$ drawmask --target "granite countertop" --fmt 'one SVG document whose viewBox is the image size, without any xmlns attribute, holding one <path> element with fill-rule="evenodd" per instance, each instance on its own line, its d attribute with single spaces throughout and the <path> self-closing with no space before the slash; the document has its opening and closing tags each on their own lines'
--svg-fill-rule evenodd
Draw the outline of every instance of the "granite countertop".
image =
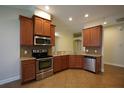
<svg viewBox="0 0 124 93">
<path fill-rule="evenodd" d="M 66 56 L 64 54 L 62 55 L 53 55 L 53 57 L 60 56 Z"/>
<path fill-rule="evenodd" d="M 34 60 L 36 58 L 32 57 L 21 57 L 20 59 L 21 61 L 28 60 Z"/>
<path fill-rule="evenodd" d="M 73 55 L 80 55 L 93 57 L 101 57 L 103 55 L 97 54 L 88 54 L 84 53 L 82 54 L 69 54 L 57 55 L 53 55 L 53 57 L 60 56 Z"/>
</svg>

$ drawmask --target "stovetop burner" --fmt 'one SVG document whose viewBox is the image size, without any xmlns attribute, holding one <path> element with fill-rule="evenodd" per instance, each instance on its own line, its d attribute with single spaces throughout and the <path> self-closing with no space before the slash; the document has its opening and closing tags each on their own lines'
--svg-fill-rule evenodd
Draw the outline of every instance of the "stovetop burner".
<svg viewBox="0 0 124 93">
<path fill-rule="evenodd" d="M 53 56 L 49 55 L 48 54 L 48 50 L 44 49 L 39 49 L 41 50 L 33 50 L 32 53 L 32 57 L 35 57 L 37 59 L 44 58 L 48 58 Z"/>
</svg>

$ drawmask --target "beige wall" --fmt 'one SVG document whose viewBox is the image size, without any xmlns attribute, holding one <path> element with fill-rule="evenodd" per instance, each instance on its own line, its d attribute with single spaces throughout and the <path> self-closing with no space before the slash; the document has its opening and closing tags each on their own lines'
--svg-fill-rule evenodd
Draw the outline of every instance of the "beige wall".
<svg viewBox="0 0 124 93">
<path fill-rule="evenodd" d="M 107 63 L 115 65 L 122 66 L 124 67 L 124 24 L 120 24 L 122 25 L 117 25 L 104 28 L 104 43 L 103 41 L 104 45 L 103 43 L 104 51 L 104 59 L 103 57 L 104 63 Z"/>
<path fill-rule="evenodd" d="M 53 22 L 56 26 L 56 27 L 55 31 L 58 32 L 59 36 L 55 38 L 55 46 L 54 50 L 57 51 L 67 51 L 67 53 L 73 53 L 73 33 L 69 28 L 68 30 L 67 26 L 58 20 L 54 19 Z"/>
<path fill-rule="evenodd" d="M 56 37 L 55 42 L 56 47 L 56 51 L 66 51 L 72 53 L 73 53 L 73 37 L 72 32 L 64 30 L 61 30 L 59 33 L 59 37 Z"/>
<path fill-rule="evenodd" d="M 20 37 L 19 31 L 20 31 L 19 15 L 23 15 L 29 17 L 31 17 L 33 14 L 34 13 L 29 11 L 17 9 L 5 6 L 0 6 L 0 85 L 5 83 L 20 79 L 20 41 L 19 37 Z"/>
</svg>

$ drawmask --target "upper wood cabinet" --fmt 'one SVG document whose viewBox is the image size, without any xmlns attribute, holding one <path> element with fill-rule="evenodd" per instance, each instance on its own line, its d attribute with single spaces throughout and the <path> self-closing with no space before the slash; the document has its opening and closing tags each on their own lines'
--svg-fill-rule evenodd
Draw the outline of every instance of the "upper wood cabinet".
<svg viewBox="0 0 124 93">
<path fill-rule="evenodd" d="M 51 22 L 47 20 L 44 20 L 43 23 L 44 27 L 43 25 L 44 36 L 50 36 L 50 32 Z"/>
<path fill-rule="evenodd" d="M 88 47 L 98 47 L 102 46 L 102 32 L 103 34 L 102 30 L 102 26 L 100 24 L 99 26 L 91 27 L 92 28 L 83 29 L 82 34 L 83 32 L 83 46 Z"/>
<path fill-rule="evenodd" d="M 44 35 L 43 30 L 43 19 L 42 19 L 38 17 L 34 17 L 34 34 L 39 35 Z"/>
<path fill-rule="evenodd" d="M 54 46 L 55 46 L 55 25 L 51 25 L 51 29 L 50 33 L 51 39 L 51 45 Z"/>
<path fill-rule="evenodd" d="M 48 36 L 50 36 L 50 29 L 51 21 L 46 19 L 41 18 L 36 16 L 33 16 L 34 22 L 34 35 Z"/>
<path fill-rule="evenodd" d="M 33 45 L 33 23 L 32 19 L 22 16 L 20 16 L 20 44 L 23 45 Z"/>
</svg>

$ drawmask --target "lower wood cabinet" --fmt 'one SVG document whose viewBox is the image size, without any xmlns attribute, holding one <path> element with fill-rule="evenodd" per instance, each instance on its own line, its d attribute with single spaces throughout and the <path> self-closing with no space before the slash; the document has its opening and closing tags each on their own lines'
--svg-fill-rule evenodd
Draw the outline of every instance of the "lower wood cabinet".
<svg viewBox="0 0 124 93">
<path fill-rule="evenodd" d="M 61 71 L 61 57 L 59 56 L 57 56 L 53 58 L 53 69 L 54 73 L 60 71 Z"/>
<path fill-rule="evenodd" d="M 83 60 L 83 56 L 81 55 L 70 55 L 69 58 L 69 68 L 82 68 L 83 70 L 83 62 L 84 64 Z"/>
<path fill-rule="evenodd" d="M 22 77 L 21 80 L 22 78 L 22 83 L 35 79 L 35 60 L 24 60 L 22 61 L 21 62 L 21 73 Z"/>
<path fill-rule="evenodd" d="M 95 72 L 96 74 L 101 72 L 101 57 L 97 57 L 96 60 L 96 65 L 95 63 L 96 68 L 95 66 Z"/>
<path fill-rule="evenodd" d="M 53 59 L 53 67 L 54 73 L 64 70 L 68 68 L 68 56 L 66 55 L 64 56 L 55 56 Z"/>
<path fill-rule="evenodd" d="M 61 56 L 61 69 L 63 70 L 68 69 L 68 62 L 69 64 L 68 60 L 68 56 L 66 54 L 65 56 Z"/>
<path fill-rule="evenodd" d="M 53 67 L 54 73 L 67 69 L 70 68 L 78 69 L 77 68 L 81 69 L 85 69 L 86 63 L 86 61 L 85 56 L 81 55 L 66 55 L 62 56 L 55 56 L 53 59 Z M 95 67 L 95 72 L 96 74 L 100 72 L 101 72 L 101 57 L 97 57 L 94 59 L 96 59 L 95 63 L 94 67 L 95 65 L 94 69 Z"/>
</svg>

